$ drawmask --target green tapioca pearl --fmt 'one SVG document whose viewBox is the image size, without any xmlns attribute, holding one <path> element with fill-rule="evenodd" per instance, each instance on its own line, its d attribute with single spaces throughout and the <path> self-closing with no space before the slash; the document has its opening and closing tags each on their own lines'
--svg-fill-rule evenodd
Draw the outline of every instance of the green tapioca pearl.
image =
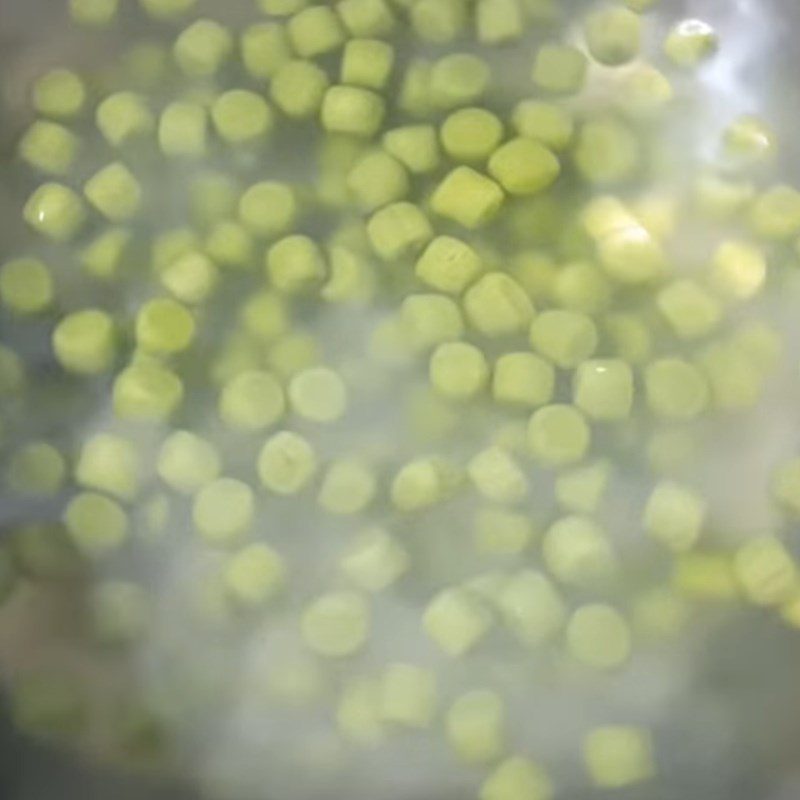
<svg viewBox="0 0 800 800">
<path fill-rule="evenodd" d="M 538 193 L 550 186 L 560 174 L 560 163 L 554 154 L 544 146 L 534 140 L 520 137 L 507 142 L 494 152 L 489 160 L 488 167 L 489 172 L 510 195 L 529 195 Z"/>
<path fill-rule="evenodd" d="M 286 567 L 280 555 L 267 544 L 257 543 L 244 548 L 229 558 L 223 569 L 222 579 L 226 590 L 236 603 L 247 608 L 260 607 L 272 600 L 283 588 L 286 578 Z"/>
<path fill-rule="evenodd" d="M 629 365 L 620 359 L 596 359 L 585 361 L 578 366 L 573 379 L 573 398 L 576 406 L 593 419 L 603 421 L 612 421 L 626 419 L 630 414 L 633 406 L 634 390 L 633 374 Z"/>
<path fill-rule="evenodd" d="M 414 349 L 427 350 L 444 342 L 460 339 L 464 332 L 464 324 L 460 309 L 452 299 L 433 294 L 418 294 L 409 296 L 403 301 L 400 311 L 400 322 Z"/>
<path fill-rule="evenodd" d="M 750 540 L 737 551 L 734 561 L 735 575 L 750 602 L 759 606 L 771 606 L 786 602 L 797 594 L 798 582 L 798 572 L 797 565 L 783 543 L 773 536 L 762 536 Z"/>
<path fill-rule="evenodd" d="M 224 423 L 230 428 L 242 431 L 253 431 L 262 430 L 276 423 L 284 413 L 286 405 L 283 390 L 279 382 L 270 372 L 248 370 L 238 374 L 225 384 L 220 395 L 219 404 L 219 414 Z"/>
<path fill-rule="evenodd" d="M 159 476 L 166 484 L 176 491 L 186 494 L 192 494 L 218 477 L 220 470 L 220 458 L 214 446 L 204 439 L 188 431 L 176 431 L 165 439 L 159 451 L 156 468 Z"/>
<path fill-rule="evenodd" d="M 489 776 L 482 785 L 479 796 L 481 800 L 550 800 L 553 796 L 552 782 L 542 766 L 535 762 L 522 756 L 513 756 L 503 761 Z"/>
<path fill-rule="evenodd" d="M 155 117 L 143 96 L 130 91 L 122 91 L 111 95 L 101 102 L 96 111 L 95 117 L 97 126 L 101 133 L 108 143 L 114 146 L 122 146 L 132 139 L 151 133 L 155 128 Z"/>
<path fill-rule="evenodd" d="M 20 392 L 25 383 L 25 370 L 22 362 L 14 351 L 0 343 L 0 397 L 5 397 Z"/>
<path fill-rule="evenodd" d="M 103 644 L 118 645 L 130 643 L 139 639 L 144 633 L 149 622 L 152 609 L 146 590 L 143 586 L 129 581 L 107 580 L 94 587 L 89 598 L 89 610 L 93 635 Z"/>
<path fill-rule="evenodd" d="M 313 6 L 302 10 L 291 17 L 287 24 L 287 33 L 291 44 L 295 52 L 302 58 L 308 58 L 315 57 L 339 48 L 345 43 L 345 33 L 335 11 L 325 6 Z"/>
<path fill-rule="evenodd" d="M 554 577 L 563 583 L 583 587 L 597 586 L 607 580 L 615 572 L 617 561 L 608 537 L 599 525 L 589 518 L 575 515 L 561 518 L 552 525 L 545 534 L 542 544 L 542 551 L 545 564 Z"/>
<path fill-rule="evenodd" d="M 758 320 L 748 322 L 737 330 L 733 337 L 733 342 L 740 352 L 761 368 L 763 374 L 768 374 L 774 370 L 780 361 L 784 345 L 780 335 L 772 325 L 763 321 Z"/>
<path fill-rule="evenodd" d="M 347 187 L 360 208 L 367 212 L 371 212 L 402 199 L 408 195 L 410 188 L 408 172 L 401 162 L 382 150 L 375 150 L 369 152 L 359 159 L 347 175 Z"/>
<path fill-rule="evenodd" d="M 686 487 L 671 481 L 660 481 L 648 498 L 643 514 L 642 520 L 645 531 L 651 536 L 673 551 L 684 551 L 692 548 L 701 534 L 707 511 L 707 504 L 697 493 Z"/>
<path fill-rule="evenodd" d="M 523 7 L 515 0 L 481 0 L 477 4 L 475 10 L 475 25 L 478 42 L 489 45 L 499 44 L 515 40 L 521 37 L 525 30 L 526 22 Z"/>
<path fill-rule="evenodd" d="M 447 497 L 457 480 L 451 465 L 435 457 L 423 457 L 409 462 L 398 471 L 391 485 L 391 502 L 398 510 L 407 512 L 418 511 L 434 505 Z"/>
<path fill-rule="evenodd" d="M 68 129 L 60 124 L 43 120 L 39 120 L 32 124 L 19 142 L 17 150 L 21 158 L 33 167 L 43 172 L 59 175 L 64 175 L 72 168 L 80 146 L 80 140 Z"/>
<path fill-rule="evenodd" d="M 177 101 L 170 104 L 163 110 L 159 122 L 158 135 L 159 145 L 163 153 L 170 157 L 200 157 L 206 152 L 207 128 L 207 113 L 204 107 L 196 103 L 181 101 Z"/>
<path fill-rule="evenodd" d="M 255 247 L 253 238 L 248 229 L 239 223 L 228 221 L 215 223 L 209 231 L 204 244 L 205 251 L 214 262 L 224 267 L 234 267 L 240 269 L 254 269 L 256 261 L 254 254 Z"/>
<path fill-rule="evenodd" d="M 238 144 L 252 141 L 264 137 L 270 130 L 274 123 L 271 109 L 259 94 L 247 90 L 235 89 L 226 92 L 219 96 L 211 108 L 211 117 L 219 137 L 232 144 Z"/>
<path fill-rule="evenodd" d="M 525 475 L 511 454 L 501 447 L 494 446 L 481 451 L 468 462 L 467 473 L 477 491 L 488 500 L 498 503 L 517 503 L 524 499 L 528 491 L 528 485 Z"/>
<path fill-rule="evenodd" d="M 512 116 L 512 124 L 520 136 L 536 140 L 552 150 L 559 151 L 563 150 L 568 146 L 572 139 L 574 131 L 574 122 L 570 113 L 559 105 L 555 103 L 533 100 L 523 100 L 515 106 Z"/>
<path fill-rule="evenodd" d="M 304 119 L 315 115 L 321 107 L 330 83 L 327 73 L 313 62 L 300 60 L 290 60 L 279 67 L 272 78 L 270 89 L 272 99 L 285 115 L 294 119 Z"/>
<path fill-rule="evenodd" d="M 160 281 L 165 288 L 180 301 L 186 304 L 192 305 L 201 303 L 206 300 L 216 287 L 218 279 L 218 271 L 214 263 L 203 253 L 199 251 L 191 251 L 176 259 L 163 270 L 160 275 Z"/>
<path fill-rule="evenodd" d="M 373 745 L 381 741 L 384 735 L 383 725 L 380 716 L 380 683 L 377 679 L 357 678 L 348 682 L 343 691 L 338 703 L 336 715 L 337 727 L 343 736 L 360 745 Z"/>
<path fill-rule="evenodd" d="M 533 301 L 546 300 L 550 298 L 554 290 L 555 281 L 559 270 L 554 259 L 550 256 L 538 250 L 521 250 L 511 259 L 510 272 L 513 276 L 527 292 Z"/>
<path fill-rule="evenodd" d="M 117 15 L 119 0 L 70 0 L 69 9 L 71 19 L 79 24 L 95 27 L 102 27 L 111 23 Z"/>
<path fill-rule="evenodd" d="M 707 335 L 718 325 L 722 318 L 722 310 L 718 301 L 699 284 L 690 279 L 680 279 L 673 282 L 659 292 L 656 301 L 658 309 L 677 337 L 687 340 L 694 340 Z"/>
<path fill-rule="evenodd" d="M 709 381 L 714 404 L 717 408 L 729 410 L 739 410 L 752 408 L 758 404 L 762 394 L 765 374 L 762 367 L 752 357 L 733 342 L 718 342 L 710 346 L 699 355 L 698 364 L 704 371 Z"/>
<path fill-rule="evenodd" d="M 440 162 L 440 152 L 435 128 L 431 125 L 408 125 L 391 130 L 384 134 L 382 142 L 384 149 L 404 164 L 413 174 L 426 174 L 436 169 Z"/>
<path fill-rule="evenodd" d="M 238 212 L 240 221 L 254 234 L 266 237 L 273 237 L 289 231 L 293 226 L 298 213 L 297 200 L 294 191 L 290 185 L 274 181 L 265 181 L 254 184 L 246 190 L 240 199 Z"/>
<path fill-rule="evenodd" d="M 617 610 L 606 604 L 590 604 L 578 608 L 569 620 L 566 631 L 566 641 L 569 651 L 574 658 L 587 666 L 597 669 L 613 669 L 621 666 L 629 659 L 631 648 L 631 634 L 627 622 Z"/>
<path fill-rule="evenodd" d="M 398 202 L 380 209 L 370 219 L 367 225 L 367 231 L 370 242 L 376 253 L 384 260 L 391 261 L 417 254 L 433 237 L 433 230 L 428 219 L 418 206 L 407 202 Z"/>
<path fill-rule="evenodd" d="M 222 477 L 205 484 L 195 495 L 192 508 L 192 517 L 195 528 L 200 535 L 211 544 L 221 546 L 230 546 L 239 541 L 250 528 L 254 515 L 254 499 L 252 490 L 247 484 L 235 479 Z"/>
<path fill-rule="evenodd" d="M 776 134 L 761 118 L 751 115 L 745 115 L 738 118 L 726 128 L 723 134 L 723 153 L 734 164 L 748 167 L 769 160 L 775 156 L 777 148 Z"/>
<path fill-rule="evenodd" d="M 783 509 L 795 516 L 800 517 L 800 458 L 793 458 L 780 465 L 773 474 L 770 487 L 772 496 Z"/>
<path fill-rule="evenodd" d="M 619 7 L 608 7 L 590 13 L 584 23 L 584 33 L 587 46 L 591 55 L 597 62 L 609 66 L 617 66 L 630 61 L 637 56 L 641 42 L 641 21 L 639 16 L 630 10 Z"/>
<path fill-rule="evenodd" d="M 412 664 L 404 663 L 393 663 L 388 665 L 381 678 L 380 695 L 380 710 L 382 719 L 387 723 L 413 729 L 424 729 L 430 726 L 437 709 L 437 685 L 434 673 Z"/>
<path fill-rule="evenodd" d="M 111 367 L 115 354 L 115 341 L 114 326 L 110 316 L 101 310 L 89 309 L 70 314 L 64 317 L 55 328 L 52 339 L 53 350 L 57 360 L 67 371 L 85 374 L 96 374 L 107 371 Z"/>
<path fill-rule="evenodd" d="M 197 0 L 139 0 L 139 3 L 148 15 L 157 19 L 171 19 L 186 13 L 196 4 Z"/>
<path fill-rule="evenodd" d="M 173 49 L 175 59 L 180 69 L 188 76 L 196 78 L 214 75 L 232 53 L 234 44 L 232 35 L 226 28 L 214 20 L 199 19 L 183 31 L 176 40 Z"/>
<path fill-rule="evenodd" d="M 318 497 L 319 504 L 330 513 L 340 515 L 356 514 L 368 506 L 372 500 L 377 489 L 377 478 L 368 465 L 358 459 L 346 458 L 337 460 L 330 465 L 323 478 Z"/>
<path fill-rule="evenodd" d="M 83 80 L 75 73 L 65 69 L 55 69 L 40 77 L 33 86 L 32 95 L 33 106 L 40 113 L 49 117 L 64 119 L 73 117 L 80 113 L 84 106 L 87 98 L 87 92 Z"/>
<path fill-rule="evenodd" d="M 504 623 L 519 642 L 529 648 L 535 647 L 549 639 L 562 628 L 566 617 L 566 611 L 564 603 L 550 580 L 541 573 L 531 570 L 523 570 L 508 578 L 504 579 L 498 588 L 495 599 Z"/>
<path fill-rule="evenodd" d="M 387 532 L 380 528 L 370 528 L 360 532 L 340 562 L 340 568 L 350 581 L 363 591 L 372 592 L 380 592 L 396 582 L 409 568 L 410 560 L 406 550 Z"/>
<path fill-rule="evenodd" d="M 610 117 L 587 121 L 580 130 L 573 152 L 573 159 L 578 170 L 586 181 L 593 184 L 612 184 L 621 182 L 631 177 L 640 165 L 640 143 L 634 132 L 623 121 Z"/>
<path fill-rule="evenodd" d="M 84 193 L 91 205 L 112 222 L 121 222 L 135 216 L 139 209 L 142 198 L 142 189 L 139 182 L 122 162 L 114 162 L 94 174 L 84 185 Z"/>
<path fill-rule="evenodd" d="M 266 269 L 271 285 L 281 292 L 292 294 L 308 291 L 320 285 L 327 275 L 327 262 L 321 249 L 309 236 L 293 235 L 280 240 L 268 250 L 266 258 Z"/>
<path fill-rule="evenodd" d="M 491 112 L 480 108 L 467 108 L 458 110 L 448 116 L 441 127 L 440 134 L 443 149 L 453 159 L 470 163 L 476 163 L 486 160 L 497 147 L 503 136 L 503 125 L 499 118 Z"/>
<path fill-rule="evenodd" d="M 235 214 L 240 192 L 240 187 L 237 181 L 225 173 L 214 171 L 205 171 L 192 180 L 188 190 L 189 207 L 192 220 L 199 226 L 209 226 L 221 220 L 225 220 Z"/>
<path fill-rule="evenodd" d="M 711 26 L 704 22 L 696 19 L 686 19 L 676 24 L 669 32 L 664 42 L 664 53 L 672 62 L 678 66 L 687 68 L 696 66 L 716 53 L 718 46 L 717 34 Z"/>
<path fill-rule="evenodd" d="M 461 0 L 418 0 L 410 7 L 410 19 L 413 30 L 419 38 L 425 41 L 437 44 L 445 44 L 453 41 L 461 35 L 467 25 L 468 19 L 466 4 Z"/>
<path fill-rule="evenodd" d="M 123 500 L 132 500 L 138 492 L 140 477 L 140 464 L 138 454 L 134 445 L 130 440 L 113 434 L 102 433 L 95 435 L 83 443 L 75 469 L 75 481 L 83 487 L 104 492 Z"/>
<path fill-rule="evenodd" d="M 653 777 L 656 769 L 654 761 L 653 746 L 649 732 L 644 729 L 632 726 L 607 726 L 594 729 L 584 740 L 584 755 L 587 769 L 594 785 L 605 788 L 618 789 L 643 782 Z"/>
<path fill-rule="evenodd" d="M 642 227 L 637 224 L 632 226 L 616 229 L 602 236 L 597 243 L 598 254 L 603 268 L 610 276 L 621 283 L 632 284 L 647 283 L 663 275 L 667 267 L 666 257 L 659 243 Z"/>
<path fill-rule="evenodd" d="M 528 514 L 497 507 L 487 507 L 480 510 L 475 518 L 474 529 L 474 544 L 476 551 L 482 554 L 503 556 L 517 554 L 523 551 L 533 539 L 536 532 L 533 522 Z"/>
<path fill-rule="evenodd" d="M 754 200 L 749 209 L 749 225 L 753 232 L 764 239 L 782 241 L 796 236 L 800 230 L 800 193 L 792 187 L 785 185 L 779 185 L 771 188 L 762 193 Z"/>
<path fill-rule="evenodd" d="M 298 373 L 290 382 L 288 391 L 290 403 L 293 411 L 302 417 L 315 422 L 328 423 L 335 421 L 342 417 L 346 411 L 348 399 L 346 385 L 340 376 L 334 371 L 325 367 L 313 367 Z"/>
<path fill-rule="evenodd" d="M 473 399 L 485 389 L 489 379 L 489 368 L 484 354 L 475 346 L 461 342 L 452 342 L 439 345 L 431 357 L 429 367 L 429 379 L 436 392 L 448 399 L 462 401 Z"/>
<path fill-rule="evenodd" d="M 23 209 L 23 218 L 33 229 L 45 237 L 58 243 L 70 241 L 78 232 L 86 220 L 86 212 L 80 197 L 68 187 L 58 183 L 45 183 L 33 192 Z"/>
<path fill-rule="evenodd" d="M 363 647 L 368 637 L 371 619 L 370 608 L 361 595 L 354 592 L 342 591 L 320 596 L 307 607 L 301 619 L 301 631 L 306 645 L 317 654 L 330 658 L 340 658 L 352 655 Z"/>
<path fill-rule="evenodd" d="M 756 191 L 754 184 L 746 180 L 736 179 L 707 172 L 702 174 L 697 178 L 694 189 L 695 201 L 698 210 L 705 216 L 717 220 L 733 217 L 745 208 L 755 195 Z"/>
<path fill-rule="evenodd" d="M 465 53 L 457 53 L 443 57 L 432 64 L 430 72 L 430 97 L 436 107 L 447 109 L 458 107 L 475 101 L 484 95 L 488 88 L 491 78 L 491 71 L 484 60 L 474 55 Z"/>
<path fill-rule="evenodd" d="M 498 403 L 520 407 L 534 407 L 546 404 L 552 399 L 555 385 L 555 371 L 552 364 L 535 354 L 523 352 L 505 354 L 498 359 L 495 365 L 492 386 L 493 397 Z"/>
<path fill-rule="evenodd" d="M 481 273 L 483 265 L 481 257 L 471 246 L 459 239 L 448 236 L 440 236 L 433 240 L 420 257 L 416 265 L 416 274 L 419 279 L 434 289 L 451 294 L 458 295 Z"/>
<path fill-rule="evenodd" d="M 711 265 L 711 280 L 713 287 L 727 298 L 737 301 L 746 300 L 758 294 L 762 288 L 767 276 L 767 261 L 764 252 L 759 248 L 747 242 L 738 240 L 729 240 L 720 244 L 713 255 Z"/>
<path fill-rule="evenodd" d="M 64 514 L 64 522 L 73 543 L 81 554 L 92 559 L 98 559 L 120 548 L 128 536 L 128 518 L 122 508 L 114 501 L 102 495 L 92 492 L 81 492 L 69 503 Z"/>
<path fill-rule="evenodd" d="M 241 33 L 240 46 L 241 56 L 245 69 L 251 77 L 261 80 L 269 80 L 281 66 L 292 58 L 292 51 L 285 28 L 282 24 L 274 22 L 252 24 Z"/>
<path fill-rule="evenodd" d="M 709 400 L 709 389 L 707 381 L 700 370 L 692 364 L 679 358 L 662 358 L 648 364 L 644 371 L 645 390 L 648 407 L 656 416 L 672 419 L 690 419 L 698 416 L 706 410 Z"/>
<path fill-rule="evenodd" d="M 257 469 L 260 480 L 264 487 L 273 492 L 283 495 L 290 495 L 298 493 L 309 483 L 317 469 L 318 463 L 315 452 L 307 440 L 298 434 L 286 430 L 276 434 L 266 441 L 258 456 Z"/>
<path fill-rule="evenodd" d="M 505 742 L 506 710 L 502 698 L 496 693 L 484 689 L 468 692 L 458 697 L 448 710 L 445 719 L 445 730 L 449 744 L 460 758 L 470 764 L 481 764 L 495 759 L 502 752 Z"/>
<path fill-rule="evenodd" d="M 561 368 L 568 369 L 575 367 L 592 356 L 598 346 L 598 335 L 596 326 L 590 317 L 576 312 L 556 309 L 541 312 L 533 321 L 530 328 L 530 341 L 533 348 Z"/>
<path fill-rule="evenodd" d="M 288 307 L 283 297 L 275 292 L 263 291 L 252 296 L 242 307 L 239 317 L 246 331 L 264 343 L 273 342 L 290 329 L 291 320 Z"/>
<path fill-rule="evenodd" d="M 129 366 L 117 375 L 113 388 L 113 405 L 115 414 L 118 419 L 144 421 L 162 421 L 168 418 L 182 403 L 184 395 L 183 383 L 179 377 L 173 372 L 154 361 L 144 359 Z"/>
<path fill-rule="evenodd" d="M 478 596 L 466 589 L 450 588 L 441 592 L 433 598 L 423 614 L 422 625 L 425 632 L 446 654 L 452 657 L 462 656 L 475 647 L 488 631 L 492 623 L 491 615 Z"/>
<path fill-rule="evenodd" d="M 591 464 L 574 468 L 560 473 L 556 480 L 555 494 L 560 506 L 576 513 L 591 514 L 595 512 L 600 504 L 606 492 L 612 472 L 610 464 L 606 461 L 598 461 Z"/>
<path fill-rule="evenodd" d="M 553 297 L 560 307 L 586 314 L 594 315 L 606 309 L 611 302 L 613 294 L 611 284 L 601 269 L 592 263 L 585 261 L 577 261 L 563 265 L 556 274 L 552 290 Z"/>
<path fill-rule="evenodd" d="M 151 265 L 154 273 L 161 274 L 177 260 L 194 252 L 199 248 L 199 242 L 197 236 L 191 228 L 186 227 L 168 230 L 158 234 L 153 239 L 151 253 Z"/>
<path fill-rule="evenodd" d="M 61 453 L 53 446 L 45 442 L 30 442 L 15 452 L 9 462 L 7 473 L 8 486 L 15 492 L 44 496 L 56 494 L 62 486 L 66 472 L 65 460 Z"/>
<path fill-rule="evenodd" d="M 430 201 L 432 210 L 437 214 L 453 221 L 469 229 L 476 229 L 486 224 L 496 216 L 504 201 L 503 191 L 494 181 L 469 167 L 462 166 L 456 168 L 445 177 L 435 190 Z"/>
<path fill-rule="evenodd" d="M 616 355 L 623 360 L 631 364 L 641 364 L 649 358 L 652 351 L 652 336 L 649 328 L 644 319 L 632 312 L 620 312 L 605 317 L 603 322 L 606 335 Z"/>
<path fill-rule="evenodd" d="M 428 117 L 432 115 L 434 108 L 430 85 L 431 62 L 421 58 L 414 58 L 407 65 L 403 75 L 398 103 L 400 110 L 413 117 Z"/>
<path fill-rule="evenodd" d="M 149 41 L 144 41 L 132 45 L 121 55 L 120 62 L 121 72 L 133 88 L 140 90 L 151 90 L 162 82 L 170 69 L 170 53 L 169 48 L 160 43 Z"/>
<path fill-rule="evenodd" d="M 581 461 L 588 452 L 591 441 L 591 430 L 583 414 L 571 405 L 555 404 L 546 406 L 536 411 L 530 419 L 527 434 L 529 451 L 536 460 L 550 467 L 566 466 Z"/>
<path fill-rule="evenodd" d="M 538 51 L 533 68 L 532 77 L 535 84 L 540 88 L 546 91 L 559 94 L 571 94 L 579 92 L 583 87 L 585 80 L 587 68 L 587 60 L 585 55 L 579 50 L 571 46 L 558 44 L 546 44 Z"/>
<path fill-rule="evenodd" d="M 330 276 L 328 281 L 320 292 L 321 297 L 328 302 L 337 303 L 364 304 L 370 301 L 374 295 L 376 284 L 376 276 L 374 268 L 366 256 L 355 252 L 345 247 L 330 247 L 328 254 L 330 269 Z"/>
<path fill-rule="evenodd" d="M 382 97 L 369 89 L 354 86 L 336 85 L 326 91 L 322 102 L 321 117 L 322 126 L 331 133 L 337 133 L 366 138 L 371 138 L 379 132 L 385 115 L 385 102 Z"/>
<path fill-rule="evenodd" d="M 393 31 L 396 20 L 390 4 L 385 0 L 342 0 L 337 7 L 337 11 L 349 33 L 355 37 L 385 37 Z"/>
<path fill-rule="evenodd" d="M 285 380 L 289 380 L 298 374 L 319 364 L 321 360 L 321 354 L 318 340 L 312 334 L 302 331 L 295 331 L 287 334 L 278 339 L 269 350 L 267 361 L 270 367 Z"/>
<path fill-rule="evenodd" d="M 527 329 L 534 315 L 534 308 L 526 292 L 514 279 L 502 272 L 491 272 L 478 279 L 464 294 L 463 303 L 466 316 L 472 327 L 485 336 L 494 338 L 519 333 Z"/>
<path fill-rule="evenodd" d="M 664 112 L 674 98 L 675 92 L 672 85 L 666 76 L 652 65 L 642 63 L 637 65 L 623 81 L 620 87 L 620 92 L 617 102 L 618 107 L 625 113 L 633 118 L 649 119 L 656 118 Z"/>
<path fill-rule="evenodd" d="M 54 286 L 50 271 L 44 263 L 36 259 L 28 258 L 10 260 L 0 267 L 0 302 L 11 312 L 22 315 L 36 314 L 48 308 L 52 303 L 54 296 Z"/>
<path fill-rule="evenodd" d="M 255 0 L 258 6 L 264 14 L 275 16 L 289 16 L 298 12 L 305 8 L 308 4 L 308 0 Z"/>
<path fill-rule="evenodd" d="M 395 55 L 394 48 L 385 42 L 374 39 L 353 39 L 346 45 L 343 55 L 340 70 L 341 83 L 353 85 L 375 90 L 380 90 L 385 87 L 389 79 L 394 63 Z"/>
</svg>

